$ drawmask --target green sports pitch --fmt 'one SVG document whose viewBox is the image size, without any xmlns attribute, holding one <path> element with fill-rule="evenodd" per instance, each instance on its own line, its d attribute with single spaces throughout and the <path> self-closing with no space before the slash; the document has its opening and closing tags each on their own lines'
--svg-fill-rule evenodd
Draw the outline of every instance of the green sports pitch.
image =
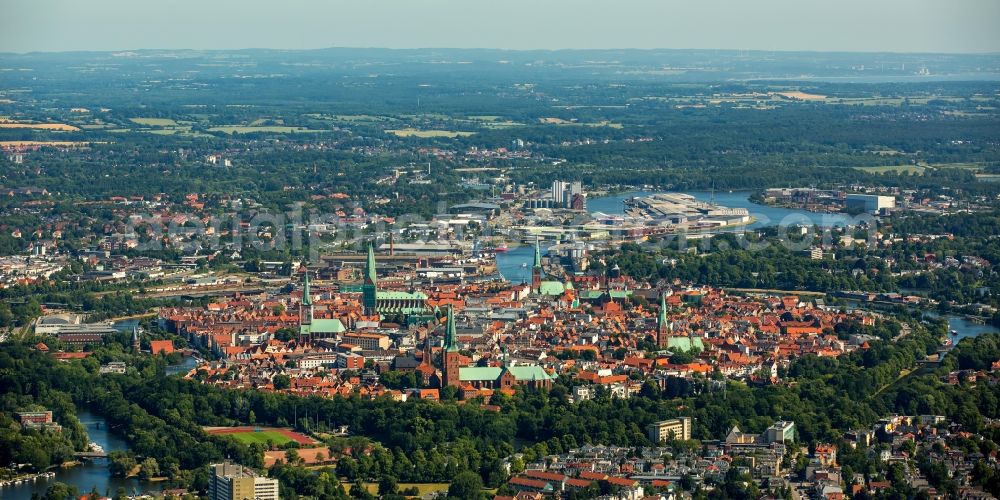
<svg viewBox="0 0 1000 500">
<path fill-rule="evenodd" d="M 281 445 L 293 440 L 280 432 L 268 430 L 260 431 L 242 432 L 225 434 L 245 444 L 261 443 L 265 444 L 269 441 L 276 445 Z"/>
</svg>

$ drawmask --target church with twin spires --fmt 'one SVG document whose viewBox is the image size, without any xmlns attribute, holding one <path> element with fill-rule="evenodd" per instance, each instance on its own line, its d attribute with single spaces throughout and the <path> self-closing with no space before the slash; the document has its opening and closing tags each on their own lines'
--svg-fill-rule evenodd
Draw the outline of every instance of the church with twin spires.
<svg viewBox="0 0 1000 500">
<path fill-rule="evenodd" d="M 406 318 L 411 317 L 426 318 L 431 312 L 427 306 L 428 296 L 421 292 L 413 292 L 386 290 L 379 290 L 376 263 L 373 245 L 368 245 L 361 289 L 362 314 L 371 321 L 379 322 L 388 317 Z M 324 338 L 333 336 L 347 331 L 343 323 L 337 318 L 316 318 L 309 272 L 307 269 L 303 279 L 303 295 L 299 313 L 300 327 L 299 332 L 301 338 Z"/>
<path fill-rule="evenodd" d="M 376 262 L 373 245 L 369 244 L 364 272 L 362 288 L 362 302 L 364 315 L 370 318 L 381 318 L 389 316 L 398 316 L 405 317 L 413 315 L 425 315 L 429 312 L 427 305 L 428 296 L 422 292 L 416 291 L 409 292 L 405 291 L 383 290 L 378 290 L 378 284 Z"/>
</svg>

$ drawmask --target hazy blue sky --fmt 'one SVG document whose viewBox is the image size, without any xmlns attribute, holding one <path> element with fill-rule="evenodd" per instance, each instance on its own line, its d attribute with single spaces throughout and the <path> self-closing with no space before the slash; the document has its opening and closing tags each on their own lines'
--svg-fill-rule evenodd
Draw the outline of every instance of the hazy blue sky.
<svg viewBox="0 0 1000 500">
<path fill-rule="evenodd" d="M 1000 0 L 454 0 L 0 0 L 0 51 L 115 50 L 149 48 L 317 48 L 335 46 L 411 48 L 415 47 L 560 48 L 721 48 L 783 50 L 933 52 L 1000 52 Z"/>
</svg>

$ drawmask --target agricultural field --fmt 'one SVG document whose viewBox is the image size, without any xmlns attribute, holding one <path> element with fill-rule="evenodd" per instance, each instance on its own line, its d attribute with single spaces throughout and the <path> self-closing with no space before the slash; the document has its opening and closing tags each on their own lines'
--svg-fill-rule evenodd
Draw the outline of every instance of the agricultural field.
<svg viewBox="0 0 1000 500">
<path fill-rule="evenodd" d="M 981 170 L 985 167 L 983 165 L 976 163 L 942 163 L 940 164 L 933 164 L 927 165 L 928 167 L 941 169 L 946 168 L 953 168 L 971 170 L 976 171 Z"/>
<path fill-rule="evenodd" d="M 824 95 L 812 94 L 800 91 L 786 91 L 784 92 L 778 92 L 775 94 L 783 97 L 794 100 L 807 101 L 822 101 L 828 98 Z"/>
<path fill-rule="evenodd" d="M 842 98 L 827 98 L 824 102 L 828 104 L 838 104 L 868 106 L 899 106 L 905 103 L 912 105 L 925 105 L 932 101 L 939 101 L 956 103 L 964 101 L 964 98 L 949 96 L 922 96 L 918 97 L 870 97 L 852 98 L 848 97 Z"/>
<path fill-rule="evenodd" d="M 881 174 L 890 172 L 897 173 L 908 173 L 914 175 L 922 175 L 929 169 L 965 169 L 975 171 L 983 169 L 982 165 L 974 163 L 921 164 L 916 165 L 893 165 L 865 167 L 855 167 L 856 169 L 871 173 L 876 173 Z"/>
<path fill-rule="evenodd" d="M 914 165 L 889 165 L 887 166 L 855 167 L 858 170 L 874 174 L 897 173 L 907 173 L 913 175 L 922 175 L 926 169 L 926 167 Z"/>
<path fill-rule="evenodd" d="M 389 116 L 381 116 L 362 114 L 352 115 L 348 114 L 340 115 L 335 115 L 319 113 L 310 113 L 302 116 L 313 119 L 343 123 L 374 123 L 381 122 L 398 121 L 397 119 Z"/>
<path fill-rule="evenodd" d="M 208 137 L 211 135 L 191 131 L 191 127 L 180 126 L 179 127 L 145 130 L 145 132 L 158 135 L 174 135 L 195 136 Z"/>
<path fill-rule="evenodd" d="M 0 141 L 0 148 L 42 147 L 59 147 L 63 148 L 74 147 L 81 147 L 89 145 L 89 142 L 50 141 Z"/>
<path fill-rule="evenodd" d="M 79 131 L 79 128 L 71 125 L 60 123 L 23 123 L 6 120 L 2 120 L 0 123 L 0 128 L 13 129 L 32 129 L 58 131 Z"/>
<path fill-rule="evenodd" d="M 232 125 L 225 125 L 208 128 L 207 131 L 216 132 L 222 132 L 227 134 L 240 133 L 238 134 L 259 133 L 310 133 L 325 132 L 322 130 L 314 130 L 301 127 L 291 126 L 254 126 Z"/>
<path fill-rule="evenodd" d="M 249 126 L 255 127 L 266 126 L 282 126 L 285 124 L 283 119 L 264 118 L 259 118 L 250 122 Z"/>
<path fill-rule="evenodd" d="M 619 123 L 615 123 L 608 120 L 604 120 L 596 122 L 580 122 L 572 120 L 567 120 L 559 118 L 547 117 L 538 119 L 543 124 L 567 126 L 568 125 L 584 126 L 589 127 L 606 127 L 615 129 L 619 129 L 623 128 L 623 125 Z"/>
<path fill-rule="evenodd" d="M 523 123 L 505 119 L 501 116 L 489 115 L 472 115 L 474 116 L 469 116 L 465 122 L 470 122 L 483 128 L 492 130 L 523 126 Z"/>
<path fill-rule="evenodd" d="M 406 128 L 402 129 L 395 129 L 385 131 L 400 137 L 434 138 L 451 138 L 471 136 L 475 134 L 474 132 L 441 130 L 425 130 L 410 128 Z"/>
</svg>

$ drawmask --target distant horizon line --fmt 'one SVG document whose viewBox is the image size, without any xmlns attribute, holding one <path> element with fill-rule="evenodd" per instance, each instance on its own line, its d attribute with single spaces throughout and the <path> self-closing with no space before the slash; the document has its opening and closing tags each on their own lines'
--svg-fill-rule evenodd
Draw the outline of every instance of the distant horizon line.
<svg viewBox="0 0 1000 500">
<path fill-rule="evenodd" d="M 662 47 L 648 48 L 626 47 L 586 48 L 511 48 L 489 47 L 401 47 L 375 46 L 348 46 L 333 45 L 325 47 L 297 48 L 256 47 L 230 48 L 146 48 L 100 49 L 39 50 L 31 51 L 10 51 L 0 50 L 0 55 L 20 55 L 93 53 L 154 52 L 229 52 L 252 51 L 305 52 L 342 49 L 347 50 L 418 51 L 488 51 L 517 53 L 542 52 L 605 52 L 609 51 L 640 52 L 672 51 L 679 52 L 725 52 L 807 54 L 873 54 L 969 56 L 1000 56 L 1000 51 L 966 52 L 954 52 L 871 50 L 809 50 L 738 48 L 676 48 Z"/>
</svg>

